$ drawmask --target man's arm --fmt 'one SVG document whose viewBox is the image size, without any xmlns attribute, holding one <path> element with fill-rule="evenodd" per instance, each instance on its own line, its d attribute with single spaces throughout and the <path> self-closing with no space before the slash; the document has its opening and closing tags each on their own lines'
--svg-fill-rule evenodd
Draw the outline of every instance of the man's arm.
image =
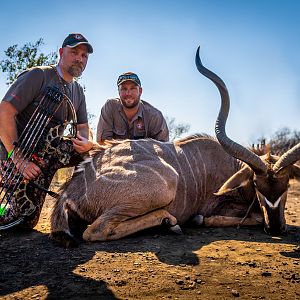
<svg viewBox="0 0 300 300">
<path fill-rule="evenodd" d="M 15 118 L 18 113 L 17 109 L 11 104 L 9 102 L 3 101 L 0 104 L 0 138 L 6 149 L 8 153 L 9 152 L 14 148 L 13 142 L 17 141 L 18 138 L 16 125 Z"/>
<path fill-rule="evenodd" d="M 97 136 L 96 138 L 98 143 L 100 143 L 104 141 L 105 140 L 109 140 L 113 139 L 113 119 L 111 110 L 107 101 L 106 104 L 102 107 L 101 112 L 101 113 L 97 127 Z"/>
<path fill-rule="evenodd" d="M 17 109 L 10 103 L 3 100 L 0 104 L 0 138 L 8 153 L 14 149 L 14 142 L 18 140 L 17 130 L 16 125 L 15 118 L 18 113 Z M 24 178 L 28 180 L 36 178 L 40 174 L 41 170 L 37 165 L 32 162 L 27 162 L 29 161 L 24 160 L 20 152 L 14 150 L 15 154 L 12 158 L 18 170 L 23 174 Z"/>
<path fill-rule="evenodd" d="M 75 151 L 79 153 L 84 153 L 88 151 L 93 147 L 94 143 L 93 143 L 90 129 L 87 122 L 83 124 L 78 124 L 77 127 L 77 134 L 76 138 L 70 139 L 72 140 Z"/>
<path fill-rule="evenodd" d="M 162 114 L 160 113 L 157 115 L 151 120 L 150 121 L 151 126 L 149 127 L 151 128 L 150 137 L 157 140 L 165 142 L 169 141 L 169 132 L 166 121 Z"/>
</svg>

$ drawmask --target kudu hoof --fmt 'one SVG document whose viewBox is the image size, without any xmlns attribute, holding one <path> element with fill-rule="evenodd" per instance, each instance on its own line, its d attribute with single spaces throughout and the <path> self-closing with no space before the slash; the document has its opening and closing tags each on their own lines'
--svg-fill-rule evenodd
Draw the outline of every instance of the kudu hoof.
<svg viewBox="0 0 300 300">
<path fill-rule="evenodd" d="M 200 226 L 204 224 L 204 219 L 203 215 L 196 215 L 192 220 L 191 222 L 193 222 L 191 223 L 197 226 Z"/>
<path fill-rule="evenodd" d="M 172 226 L 168 229 L 173 233 L 174 233 L 178 235 L 183 235 L 183 233 L 179 225 L 175 225 L 173 226 Z"/>
<path fill-rule="evenodd" d="M 57 231 L 59 232 L 55 232 L 51 233 L 50 237 L 52 241 L 56 244 L 65 248 L 73 248 L 78 246 L 79 244 L 74 238 L 65 232 L 61 231 Z"/>
<path fill-rule="evenodd" d="M 175 225 L 176 225 L 177 220 L 175 218 L 175 222 L 174 220 L 170 220 L 170 218 L 164 218 L 162 221 L 161 225 L 164 227 L 169 228 Z"/>
</svg>

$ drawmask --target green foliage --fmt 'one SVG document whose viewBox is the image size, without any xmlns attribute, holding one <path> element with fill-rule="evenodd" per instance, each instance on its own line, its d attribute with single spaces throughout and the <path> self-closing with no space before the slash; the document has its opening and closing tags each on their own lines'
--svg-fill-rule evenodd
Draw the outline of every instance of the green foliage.
<svg viewBox="0 0 300 300">
<path fill-rule="evenodd" d="M 190 127 L 190 125 L 189 124 L 181 123 L 177 123 L 175 119 L 176 118 L 173 118 L 165 117 L 168 126 L 170 138 L 170 141 L 172 141 L 176 139 L 181 137 L 181 136 L 189 131 Z"/>
<path fill-rule="evenodd" d="M 44 43 L 42 37 L 35 43 L 27 43 L 20 47 L 19 48 L 17 44 L 9 47 L 5 52 L 7 58 L 0 61 L 0 65 L 2 72 L 7 73 L 7 86 L 14 82 L 17 77 L 19 73 L 29 68 L 36 66 L 48 65 L 56 63 L 58 58 L 57 53 L 53 52 L 46 55 L 40 52 L 40 48 Z"/>
</svg>

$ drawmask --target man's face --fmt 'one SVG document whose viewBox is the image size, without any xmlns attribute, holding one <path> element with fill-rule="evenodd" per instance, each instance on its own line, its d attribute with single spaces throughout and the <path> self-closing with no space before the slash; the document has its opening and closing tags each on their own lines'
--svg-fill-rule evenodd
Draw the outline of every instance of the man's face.
<svg viewBox="0 0 300 300">
<path fill-rule="evenodd" d="M 142 94 L 142 88 L 138 86 L 138 85 L 131 81 L 124 81 L 119 87 L 119 94 L 122 104 L 127 108 L 132 108 L 136 107 L 139 103 L 141 94 Z"/>
<path fill-rule="evenodd" d="M 86 45 L 82 44 L 77 46 L 73 48 L 65 47 L 60 49 L 60 66 L 73 77 L 80 77 L 86 66 L 88 59 L 88 50 Z"/>
</svg>

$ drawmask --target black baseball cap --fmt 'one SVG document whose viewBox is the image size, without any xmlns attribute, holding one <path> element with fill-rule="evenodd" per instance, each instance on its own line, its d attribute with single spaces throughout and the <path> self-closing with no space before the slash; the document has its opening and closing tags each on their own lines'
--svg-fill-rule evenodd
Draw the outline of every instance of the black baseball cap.
<svg viewBox="0 0 300 300">
<path fill-rule="evenodd" d="M 127 72 L 122 74 L 118 77 L 117 84 L 118 86 L 122 84 L 123 82 L 128 81 L 132 81 L 137 84 L 137 85 L 141 87 L 141 83 L 139 78 L 135 73 L 129 72 Z"/>
<path fill-rule="evenodd" d="M 62 48 L 66 47 L 73 48 L 81 44 L 85 44 L 86 45 L 88 49 L 88 53 L 93 53 L 93 49 L 91 45 L 88 41 L 82 34 L 76 33 L 72 33 L 68 35 L 63 42 L 62 47 Z"/>
</svg>

